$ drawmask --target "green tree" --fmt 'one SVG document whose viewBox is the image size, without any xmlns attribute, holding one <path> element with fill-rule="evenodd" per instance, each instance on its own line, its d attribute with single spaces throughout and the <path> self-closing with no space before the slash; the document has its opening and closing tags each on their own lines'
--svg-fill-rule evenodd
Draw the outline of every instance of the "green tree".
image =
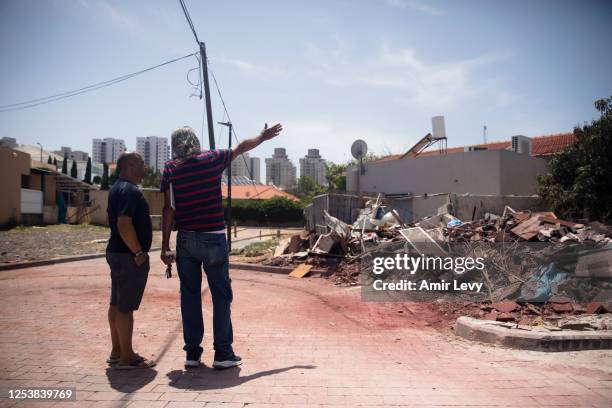
<svg viewBox="0 0 612 408">
<path fill-rule="evenodd" d="M 158 171 L 153 169 L 147 168 L 141 184 L 143 188 L 159 188 L 161 183 L 161 173 Z"/>
<path fill-rule="evenodd" d="M 53 162 L 51 157 L 49 154 L 48 160 L 48 164 L 53 164 Z"/>
<path fill-rule="evenodd" d="M 64 156 L 62 166 L 62 173 L 64 174 L 68 174 L 68 163 L 67 158 L 68 157 Z"/>
<path fill-rule="evenodd" d="M 57 161 L 55 157 L 53 159 L 53 166 L 54 164 L 56 171 L 57 169 Z"/>
<path fill-rule="evenodd" d="M 347 166 L 346 164 L 336 164 L 330 161 L 325 162 L 326 168 L 326 179 L 328 183 L 330 190 L 346 190 L 346 175 L 345 173 Z"/>
<path fill-rule="evenodd" d="M 298 196 L 303 204 L 307 204 L 311 203 L 314 196 L 325 193 L 327 188 L 316 183 L 314 179 L 308 176 L 299 177 L 296 189 L 292 191 Z"/>
<path fill-rule="evenodd" d="M 103 163 L 103 172 L 101 180 L 101 184 L 100 189 L 103 190 L 109 190 L 109 184 L 108 169 L 108 165 L 107 163 Z"/>
<path fill-rule="evenodd" d="M 74 178 L 77 178 L 78 174 L 77 164 L 75 160 L 73 160 L 70 172 L 70 176 Z"/>
<path fill-rule="evenodd" d="M 96 175 L 96 176 L 93 177 L 93 183 L 97 185 L 99 185 L 100 184 L 102 179 L 101 178 L 101 177 Z"/>
<path fill-rule="evenodd" d="M 92 183 L 91 177 L 92 175 L 92 164 L 91 159 L 92 158 L 88 157 L 84 178 L 84 182 L 91 185 Z"/>
<path fill-rule="evenodd" d="M 585 218 L 591 220 L 599 220 L 607 223 L 612 222 L 612 168 L 612 97 L 598 100 L 594 103 L 595 108 L 601 113 L 599 118 L 574 129 L 577 142 L 551 158 L 549 164 L 549 173 L 538 178 L 540 186 L 540 195 L 559 216 L 572 219 Z"/>
</svg>

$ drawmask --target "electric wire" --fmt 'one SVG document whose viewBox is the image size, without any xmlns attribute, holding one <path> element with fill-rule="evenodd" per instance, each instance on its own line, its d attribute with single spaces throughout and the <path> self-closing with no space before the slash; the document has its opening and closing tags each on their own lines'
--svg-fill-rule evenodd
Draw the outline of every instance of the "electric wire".
<svg viewBox="0 0 612 408">
<path fill-rule="evenodd" d="M 0 113 L 25 109 L 57 101 L 96 90 L 116 84 L 153 70 L 196 55 L 199 52 L 195 52 L 187 55 L 170 60 L 164 62 L 148 68 L 108 80 L 89 85 L 84 87 L 47 96 L 33 99 L 16 103 L 8 104 L 0 106 Z"/>
<path fill-rule="evenodd" d="M 223 97 L 215 75 L 209 64 L 209 71 L 211 74 L 214 83 L 225 113 L 228 119 L 228 122 L 232 123 L 232 132 L 238 146 L 240 142 L 235 130 L 235 126 L 232 121 L 227 108 L 225 101 Z M 241 155 L 242 158 L 248 173 L 252 174 L 250 167 L 244 155 Z M 268 226 L 270 226 L 270 221 L 267 212 L 262 208 Z M 256 194 L 256 196 L 259 196 L 259 192 L 256 184 L 253 184 Z"/>
<path fill-rule="evenodd" d="M 184 2 L 184 0 L 179 0 L 180 5 L 187 20 L 189 26 L 193 34 L 197 44 L 200 45 L 200 41 L 199 40 L 188 10 Z"/>
</svg>

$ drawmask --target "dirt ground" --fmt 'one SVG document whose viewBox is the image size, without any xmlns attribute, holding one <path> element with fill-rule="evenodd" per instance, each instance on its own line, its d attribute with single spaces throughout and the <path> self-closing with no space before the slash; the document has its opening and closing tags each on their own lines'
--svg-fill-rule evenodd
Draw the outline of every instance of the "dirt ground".
<svg viewBox="0 0 612 408">
<path fill-rule="evenodd" d="M 100 253 L 104 253 L 110 233 L 110 228 L 85 224 L 77 225 L 63 225 L 35 226 L 20 226 L 7 230 L 0 230 L 0 263 L 10 263 L 48 259 L 67 256 Z M 257 243 L 266 242 L 279 231 L 281 236 L 287 236 L 295 233 L 295 229 L 258 228 L 254 227 L 243 228 L 238 227 L 237 236 L 232 237 L 234 241 L 233 248 L 240 248 L 249 244 L 255 247 Z M 153 231 L 153 247 L 159 247 L 161 243 L 161 231 Z M 232 261 L 254 261 L 240 256 L 236 260 L 233 256 Z M 172 232 L 171 247 L 174 248 L 174 240 L 176 233 Z"/>
<path fill-rule="evenodd" d="M 99 253 L 104 253 L 110 233 L 110 228 L 90 225 L 67 225 L 51 225 L 43 227 L 27 227 L 19 226 L 9 230 L 0 231 L 0 263 L 9 263 L 49 259 L 65 256 Z M 153 244 L 161 242 L 161 231 L 154 231 Z"/>
</svg>

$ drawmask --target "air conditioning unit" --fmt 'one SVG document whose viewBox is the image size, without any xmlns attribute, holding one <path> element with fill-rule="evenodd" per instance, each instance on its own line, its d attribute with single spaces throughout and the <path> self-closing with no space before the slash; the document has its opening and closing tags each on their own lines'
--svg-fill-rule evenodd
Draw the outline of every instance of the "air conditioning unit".
<svg viewBox="0 0 612 408">
<path fill-rule="evenodd" d="M 517 153 L 522 154 L 531 155 L 532 146 L 532 142 L 530 138 L 523 135 L 515 135 L 517 136 L 512 136 L 511 140 L 512 140 L 511 150 Z"/>
</svg>

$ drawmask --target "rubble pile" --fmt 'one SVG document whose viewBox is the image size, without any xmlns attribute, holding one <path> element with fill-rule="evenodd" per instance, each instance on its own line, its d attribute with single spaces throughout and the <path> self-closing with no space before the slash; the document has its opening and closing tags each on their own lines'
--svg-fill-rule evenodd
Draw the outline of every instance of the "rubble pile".
<svg viewBox="0 0 612 408">
<path fill-rule="evenodd" d="M 565 242 L 569 241 L 580 242 L 588 241 L 599 242 L 610 241 L 611 228 L 596 222 L 587 225 L 558 219 L 553 212 L 517 212 L 506 206 L 502 216 L 487 213 L 483 219 L 465 222 L 454 220 L 447 224 L 448 237 L 450 242 L 469 241 L 475 241 L 504 242 L 520 240 L 527 241 L 550 242 Z"/>
<path fill-rule="evenodd" d="M 448 317 L 466 316 L 500 321 L 527 327 L 541 326 L 557 330 L 572 328 L 583 330 L 609 329 L 612 325 L 612 303 L 587 302 L 579 303 L 574 299 L 612 299 L 612 284 L 610 280 L 610 250 L 612 246 L 612 227 L 597 222 L 579 223 L 560 219 L 552 212 L 516 211 L 506 205 L 501 215 L 486 212 L 484 217 L 467 221 L 461 220 L 452 215 L 448 204 L 439 208 L 436 214 L 411 223 L 404 222 L 398 211 L 385 205 L 380 196 L 369 201 L 353 215 L 354 223 L 346 223 L 323 210 L 319 220 L 324 220 L 325 225 L 316 225 L 314 231 L 306 231 L 281 241 L 275 252 L 275 256 L 265 263 L 282 266 L 305 264 L 328 270 L 326 277 L 338 285 L 359 285 L 361 271 L 371 267 L 372 255 L 378 252 L 447 257 L 482 257 L 485 268 L 469 278 L 482 283 L 486 291 L 473 292 L 452 298 L 434 293 L 435 297 L 427 306 Z M 444 271 L 435 278 L 453 280 L 454 271 Z M 589 254 L 583 250 L 591 245 L 598 249 Z"/>
<path fill-rule="evenodd" d="M 484 254 L 487 260 L 487 270 L 497 272 L 490 276 L 482 276 L 489 292 L 489 300 L 494 301 L 506 298 L 521 288 L 526 292 L 529 285 L 537 286 L 538 280 L 530 282 L 531 275 L 545 276 L 547 271 L 537 270 L 538 262 L 543 262 L 549 254 L 545 250 L 517 244 L 528 242 L 544 242 L 554 244 L 568 244 L 588 241 L 604 245 L 612 243 L 612 228 L 599 223 L 582 224 L 559 219 L 553 212 L 518 212 L 507 206 L 501 215 L 486 213 L 483 218 L 470 221 L 459 220 L 448 212 L 447 206 L 440 207 L 437 214 L 410 224 L 403 221 L 398 211 L 385 205 L 380 196 L 367 202 L 365 207 L 360 209 L 353 224 L 347 224 L 323 210 L 324 227 L 327 232 L 319 234 L 306 231 L 281 241 L 277 247 L 273 258 L 264 262 L 269 265 L 286 266 L 304 263 L 329 270 L 327 276 L 339 285 L 356 285 L 359 279 L 359 266 L 362 260 L 375 251 L 382 251 L 396 243 L 401 248 L 432 255 L 442 255 L 462 253 L 467 255 L 476 253 Z M 506 244 L 500 251 L 499 243 Z"/>
</svg>

